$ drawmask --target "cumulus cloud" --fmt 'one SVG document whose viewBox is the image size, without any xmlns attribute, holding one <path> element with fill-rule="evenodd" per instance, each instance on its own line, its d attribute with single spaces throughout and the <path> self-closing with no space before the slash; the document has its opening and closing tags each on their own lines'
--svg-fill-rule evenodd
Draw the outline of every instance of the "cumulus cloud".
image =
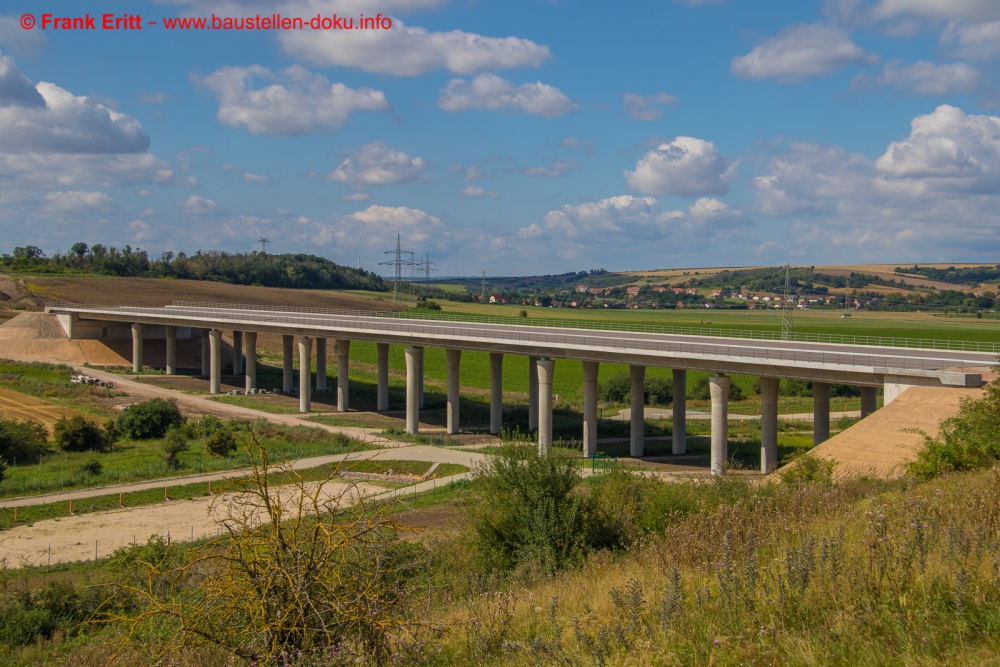
<svg viewBox="0 0 1000 667">
<path fill-rule="evenodd" d="M 4 47 L 4 50 L 18 56 L 26 56 L 38 54 L 44 47 L 47 41 L 43 30 L 24 30 L 19 23 L 19 18 L 12 15 L 0 15 L 0 46 Z"/>
<path fill-rule="evenodd" d="M 949 49 L 954 56 L 962 58 L 980 60 L 989 60 L 1000 56 L 1000 21 L 994 21 L 982 23 L 972 23 L 961 20 L 954 20 L 949 22 L 940 35 L 939 43 Z"/>
<path fill-rule="evenodd" d="M 73 191 L 55 191 L 47 193 L 44 197 L 43 213 L 54 214 L 67 214 L 96 213 L 106 212 L 112 209 L 114 202 L 109 196 L 101 192 L 80 190 Z"/>
<path fill-rule="evenodd" d="M 875 81 L 875 85 L 897 87 L 916 95 L 938 97 L 976 92 L 980 87 L 982 76 L 979 70 L 964 63 L 937 64 L 925 61 L 921 61 L 910 65 L 903 65 L 902 61 L 896 60 L 888 63 Z"/>
<path fill-rule="evenodd" d="M 347 183 L 358 188 L 404 183 L 420 182 L 428 179 L 427 166 L 422 158 L 408 156 L 405 152 L 392 150 L 383 142 L 377 141 L 370 144 L 362 145 L 359 150 L 342 161 L 339 166 L 328 174 L 328 179 L 333 181 Z"/>
<path fill-rule="evenodd" d="M 465 187 L 460 190 L 460 194 L 466 197 L 475 198 L 484 197 L 497 198 L 500 196 L 494 191 L 490 190 L 488 191 L 479 186 L 474 186 L 470 185 Z"/>
<path fill-rule="evenodd" d="M 548 47 L 529 40 L 511 36 L 499 38 L 461 31 L 433 32 L 420 27 L 407 26 L 395 17 L 391 29 L 344 31 L 332 34 L 322 31 L 282 31 L 278 36 L 285 53 L 319 66 L 341 66 L 357 68 L 367 72 L 409 76 L 421 75 L 436 70 L 445 69 L 454 74 L 467 75 L 496 70 L 525 67 L 538 67 L 552 56 Z"/>
<path fill-rule="evenodd" d="M 557 88 L 537 82 L 525 84 L 518 86 L 494 74 L 481 74 L 468 82 L 463 79 L 452 79 L 442 91 L 437 104 L 441 109 L 451 112 L 464 112 L 470 109 L 482 109 L 512 113 L 523 113 L 548 118 L 552 118 L 573 112 L 579 107 Z"/>
<path fill-rule="evenodd" d="M 335 234 L 336 238 L 342 242 L 356 243 L 360 239 L 365 239 L 369 245 L 381 247 L 385 239 L 394 238 L 396 234 L 400 234 L 413 244 L 425 244 L 433 240 L 437 246 L 447 235 L 447 229 L 440 218 L 430 215 L 419 209 L 373 205 L 366 209 L 343 217 L 341 228 Z"/>
<path fill-rule="evenodd" d="M 934 112 L 914 118 L 908 138 L 890 143 L 885 152 L 875 160 L 836 147 L 808 143 L 794 144 L 770 159 L 766 174 L 752 180 L 762 213 L 796 219 L 795 234 L 800 243 L 827 248 L 849 248 L 863 258 L 884 260 L 916 256 L 942 256 L 960 249 L 964 252 L 995 252 L 1000 246 L 1000 117 L 967 114 L 953 106 L 941 105 Z"/>
<path fill-rule="evenodd" d="M 177 206 L 182 212 L 188 215 L 199 216 L 214 213 L 219 211 L 219 207 L 213 200 L 205 198 L 192 194 L 185 200 L 178 201 Z"/>
<path fill-rule="evenodd" d="M 1000 18 L 1000 6 L 992 0 L 880 0 L 867 8 L 872 19 L 877 20 L 894 18 L 905 15 L 934 19 L 949 18 L 965 18 L 977 20 L 983 20 L 993 18 Z"/>
<path fill-rule="evenodd" d="M 848 35 L 840 29 L 832 25 L 799 23 L 788 27 L 763 42 L 745 55 L 734 58 L 731 62 L 731 71 L 737 76 L 744 79 L 775 79 L 786 83 L 799 82 L 811 76 L 822 76 L 849 64 L 878 62 L 878 55 L 866 53 L 862 48 L 853 43 Z"/>
<path fill-rule="evenodd" d="M 273 183 L 273 179 L 268 176 L 251 173 L 246 171 L 231 164 L 225 164 L 221 167 L 221 171 L 228 173 L 234 173 L 240 175 L 244 181 L 255 183 L 266 184 Z"/>
<path fill-rule="evenodd" d="M 662 107 L 676 107 L 678 103 L 678 97 L 661 92 L 647 96 L 642 96 L 627 92 L 623 94 L 622 112 L 632 120 L 651 121 L 659 119 L 662 115 Z"/>
<path fill-rule="evenodd" d="M 726 194 L 737 172 L 738 161 L 733 161 L 720 154 L 713 143 L 696 138 L 680 136 L 669 142 L 661 144 L 641 157 L 636 164 L 635 171 L 624 171 L 625 179 L 629 187 L 644 194 L 656 195 L 667 194 L 692 197 L 713 194 Z"/>
<path fill-rule="evenodd" d="M 204 77 L 191 76 L 195 81 L 213 92 L 219 101 L 218 117 L 221 122 L 232 127 L 245 126 L 250 133 L 274 136 L 290 136 L 308 134 L 317 131 L 334 131 L 340 129 L 352 114 L 359 111 L 390 111 L 391 107 L 383 92 L 368 88 L 352 89 L 341 83 L 331 83 L 324 75 L 312 73 L 297 64 L 277 72 L 255 65 L 248 67 L 226 67 Z M 262 87 L 254 87 L 255 80 L 271 83 Z"/>
<path fill-rule="evenodd" d="M 524 170 L 525 175 L 532 178 L 545 178 L 550 179 L 562 177 L 573 171 L 579 170 L 582 166 L 578 161 L 570 159 L 566 160 L 560 160 L 553 158 L 549 167 L 532 167 Z"/>
</svg>

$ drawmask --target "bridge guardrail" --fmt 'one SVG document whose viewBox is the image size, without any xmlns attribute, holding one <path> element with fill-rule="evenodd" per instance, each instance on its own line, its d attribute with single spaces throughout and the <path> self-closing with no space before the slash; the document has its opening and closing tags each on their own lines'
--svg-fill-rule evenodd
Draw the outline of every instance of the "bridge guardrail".
<svg viewBox="0 0 1000 667">
<path fill-rule="evenodd" d="M 966 363 L 953 359 L 922 357 L 889 356 L 821 351 L 802 351 L 783 348 L 763 348 L 677 341 L 649 341 L 641 339 L 591 336 L 567 333 L 546 333 L 455 327 L 421 326 L 417 323 L 404 323 L 388 318 L 378 322 L 366 322 L 364 327 L 342 327 L 365 333 L 379 332 L 411 335 L 418 334 L 543 345 L 591 347 L 595 349 L 631 352 L 663 352 L 673 354 L 695 354 L 749 359 L 754 361 L 796 363 L 811 363 L 872 368 L 882 370 L 965 371 Z M 237 322 L 241 324 L 322 327 L 331 325 L 329 319 L 309 318 L 306 313 L 287 314 L 281 317 L 260 312 L 256 309 L 245 309 L 240 314 L 214 311 L 208 316 L 203 308 L 172 307 L 168 309 L 118 306 L 106 307 L 71 304 L 49 304 L 50 308 L 68 307 L 80 312 L 89 311 L 101 314 L 128 314 L 162 317 L 165 309 L 182 317 L 206 320 L 209 324 L 217 322 Z"/>
</svg>

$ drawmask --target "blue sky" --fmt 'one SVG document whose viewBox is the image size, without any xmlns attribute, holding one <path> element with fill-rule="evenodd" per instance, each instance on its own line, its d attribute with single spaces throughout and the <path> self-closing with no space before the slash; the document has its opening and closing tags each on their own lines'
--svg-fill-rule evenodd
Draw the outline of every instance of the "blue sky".
<svg viewBox="0 0 1000 667">
<path fill-rule="evenodd" d="M 150 251 L 253 250 L 260 235 L 270 238 L 269 251 L 314 253 L 372 269 L 401 233 L 404 247 L 429 255 L 444 275 L 538 273 L 595 268 L 626 269 L 792 263 L 1000 261 L 1000 78 L 1000 3 L 995 0 L 840 0 L 760 3 L 747 0 L 668 0 L 622 3 L 522 0 L 499 2 L 443 0 L 166 0 L 159 2 L 6 1 L 0 19 L 0 253 L 28 243 L 56 252 L 76 242 L 139 246 Z M 388 14 L 394 26 L 383 31 L 167 31 L 162 19 L 214 15 L 222 17 Z M 141 14 L 142 31 L 57 31 L 39 28 L 43 14 L 78 15 Z M 19 25 L 26 12 L 38 21 L 31 31 Z"/>
</svg>

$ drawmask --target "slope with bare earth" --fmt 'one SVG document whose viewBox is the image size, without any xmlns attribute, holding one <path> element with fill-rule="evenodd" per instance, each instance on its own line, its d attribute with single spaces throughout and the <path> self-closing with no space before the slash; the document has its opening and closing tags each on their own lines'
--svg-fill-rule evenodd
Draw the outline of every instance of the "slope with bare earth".
<svg viewBox="0 0 1000 667">
<path fill-rule="evenodd" d="M 899 396 L 889 405 L 880 409 L 854 425 L 811 450 L 810 455 L 836 462 L 833 475 L 840 477 L 862 474 L 885 478 L 899 477 L 904 473 L 906 464 L 914 460 L 923 445 L 923 434 L 935 436 L 944 420 L 957 414 L 962 400 L 980 398 L 984 390 L 938 387 L 911 387 Z"/>
</svg>

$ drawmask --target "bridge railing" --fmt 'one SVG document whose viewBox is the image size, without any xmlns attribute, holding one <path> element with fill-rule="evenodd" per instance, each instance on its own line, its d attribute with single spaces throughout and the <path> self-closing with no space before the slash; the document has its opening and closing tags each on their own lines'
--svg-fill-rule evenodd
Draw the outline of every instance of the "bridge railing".
<svg viewBox="0 0 1000 667">
<path fill-rule="evenodd" d="M 416 322 L 403 322 L 396 318 L 384 318 L 357 323 L 342 321 L 337 323 L 339 329 L 367 334 L 381 333 L 407 337 L 419 336 L 486 341 L 490 343 L 515 343 L 542 346 L 573 347 L 604 352 L 661 353 L 686 356 L 723 357 L 746 363 L 818 364 L 870 368 L 878 372 L 892 370 L 965 371 L 966 364 L 959 360 L 928 357 L 891 356 L 769 347 L 732 346 L 727 344 L 596 336 L 572 332 L 546 332 L 454 326 L 423 326 Z M 224 322 L 238 324 L 235 328 L 248 325 L 292 326 L 322 329 L 332 326 L 329 317 L 314 317 L 317 313 L 280 311 L 279 315 L 256 308 L 205 311 L 204 307 L 183 307 L 176 305 L 166 310 L 181 318 L 213 324 Z M 101 314 L 133 315 L 163 318 L 164 308 L 82 306 L 78 304 L 49 304 L 50 308 L 71 307 L 74 311 Z"/>
<path fill-rule="evenodd" d="M 499 317 L 494 316 L 458 315 L 339 309 L 308 308 L 180 301 L 173 301 L 172 307 L 254 310 L 274 312 L 288 312 L 322 314 L 333 316 L 358 316 L 416 320 L 547 327 L 554 328 L 718 337 L 738 339 L 856 345 L 969 352 L 1000 353 L 1000 343 L 899 337 L 865 336 L 836 334 L 792 333 L 786 339 L 780 332 L 698 327 L 683 327 L 553 319 Z"/>
</svg>

